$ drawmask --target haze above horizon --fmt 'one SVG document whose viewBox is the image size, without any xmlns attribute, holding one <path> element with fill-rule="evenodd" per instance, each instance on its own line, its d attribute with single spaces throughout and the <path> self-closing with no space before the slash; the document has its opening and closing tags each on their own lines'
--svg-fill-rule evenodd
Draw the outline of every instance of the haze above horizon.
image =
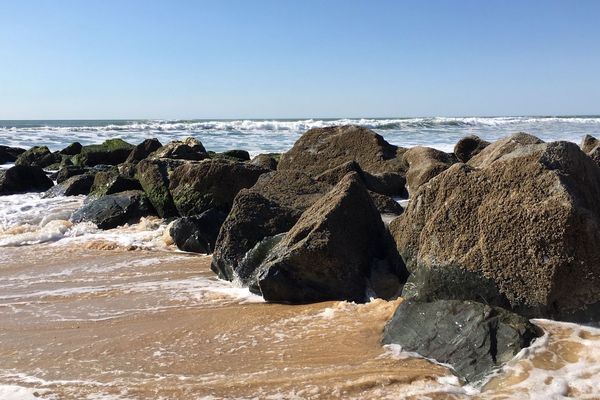
<svg viewBox="0 0 600 400">
<path fill-rule="evenodd" d="M 4 56 L 0 65 L 0 120 L 135 119 L 247 119 L 363 117 L 553 115 L 594 115 L 600 113 L 600 23 L 600 2 L 590 0 L 576 1 L 427 1 L 252 1 L 125 1 L 81 2 L 73 0 L 27 0 L 0 3 L 0 51 Z"/>
</svg>

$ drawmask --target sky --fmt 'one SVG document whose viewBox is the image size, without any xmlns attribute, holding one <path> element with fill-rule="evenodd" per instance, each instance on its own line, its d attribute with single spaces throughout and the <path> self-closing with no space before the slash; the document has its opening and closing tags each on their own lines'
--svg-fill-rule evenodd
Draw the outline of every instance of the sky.
<svg viewBox="0 0 600 400">
<path fill-rule="evenodd" d="M 92 0 L 1 0 L 0 5 L 0 119 L 83 119 L 150 118 L 173 119 L 210 118 L 295 118 L 532 115 L 600 115 L 600 1 L 460 0 L 403 1 L 369 0 L 216 0 L 212 1 Z"/>
</svg>

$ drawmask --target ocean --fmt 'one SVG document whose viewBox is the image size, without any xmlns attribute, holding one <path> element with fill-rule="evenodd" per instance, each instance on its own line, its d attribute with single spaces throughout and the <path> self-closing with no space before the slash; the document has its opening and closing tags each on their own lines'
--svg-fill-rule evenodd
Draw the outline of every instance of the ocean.
<svg viewBox="0 0 600 400">
<path fill-rule="evenodd" d="M 332 302 L 294 306 L 267 303 L 244 288 L 218 279 L 209 269 L 210 257 L 178 251 L 168 235 L 168 223 L 157 218 L 144 218 L 137 224 L 104 231 L 89 223 L 71 224 L 68 217 L 85 201 L 83 196 L 44 199 L 38 194 L 0 196 L 0 400 L 55 399 L 317 399 L 554 399 L 573 398 L 600 399 L 600 329 L 546 320 L 534 320 L 546 333 L 499 371 L 477 385 L 463 385 L 447 367 L 405 352 L 397 346 L 380 346 L 381 330 L 399 302 L 376 300 L 363 304 Z M 247 149 L 251 154 L 284 152 L 307 128 L 358 123 L 373 129 L 393 144 L 405 147 L 422 145 L 450 151 L 461 136 L 474 134 L 491 141 L 521 130 L 544 139 L 580 142 L 585 134 L 600 136 L 600 116 L 572 117 L 499 117 L 360 119 L 133 121 L 0 121 L 0 145 L 19 146 L 45 145 L 56 151 L 75 141 L 91 145 L 116 136 L 134 144 L 155 136 L 163 143 L 188 136 L 199 138 L 208 150 Z"/>
</svg>

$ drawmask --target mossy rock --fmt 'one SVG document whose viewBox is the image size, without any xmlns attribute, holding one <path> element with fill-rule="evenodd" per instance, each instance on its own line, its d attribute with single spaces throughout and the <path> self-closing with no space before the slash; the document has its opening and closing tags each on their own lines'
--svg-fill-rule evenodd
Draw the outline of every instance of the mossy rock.
<svg viewBox="0 0 600 400">
<path fill-rule="evenodd" d="M 74 165 L 85 166 L 93 166 L 101 164 L 113 165 L 117 165 L 126 161 L 134 146 L 120 139 L 110 139 L 98 145 L 91 145 L 82 147 L 81 153 L 73 157 L 72 161 Z"/>
</svg>

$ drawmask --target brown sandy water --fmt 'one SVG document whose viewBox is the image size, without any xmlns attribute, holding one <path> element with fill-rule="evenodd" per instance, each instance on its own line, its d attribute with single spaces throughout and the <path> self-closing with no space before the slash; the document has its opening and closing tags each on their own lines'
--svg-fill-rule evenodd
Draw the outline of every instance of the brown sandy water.
<svg viewBox="0 0 600 400">
<path fill-rule="evenodd" d="M 600 331 L 551 321 L 536 321 L 549 333 L 480 391 L 460 384 L 446 368 L 423 359 L 408 357 L 397 349 L 380 347 L 382 328 L 399 302 L 374 301 L 361 305 L 344 302 L 330 302 L 299 306 L 269 304 L 230 283 L 217 280 L 209 268 L 210 258 L 165 250 L 130 250 L 102 241 L 84 243 L 52 244 L 0 248 L 0 398 L 13 388 L 24 388 L 13 398 L 82 399 L 208 399 L 233 398 L 280 399 L 347 398 L 368 399 L 397 398 L 417 399 L 476 398 L 600 398 Z"/>
</svg>

